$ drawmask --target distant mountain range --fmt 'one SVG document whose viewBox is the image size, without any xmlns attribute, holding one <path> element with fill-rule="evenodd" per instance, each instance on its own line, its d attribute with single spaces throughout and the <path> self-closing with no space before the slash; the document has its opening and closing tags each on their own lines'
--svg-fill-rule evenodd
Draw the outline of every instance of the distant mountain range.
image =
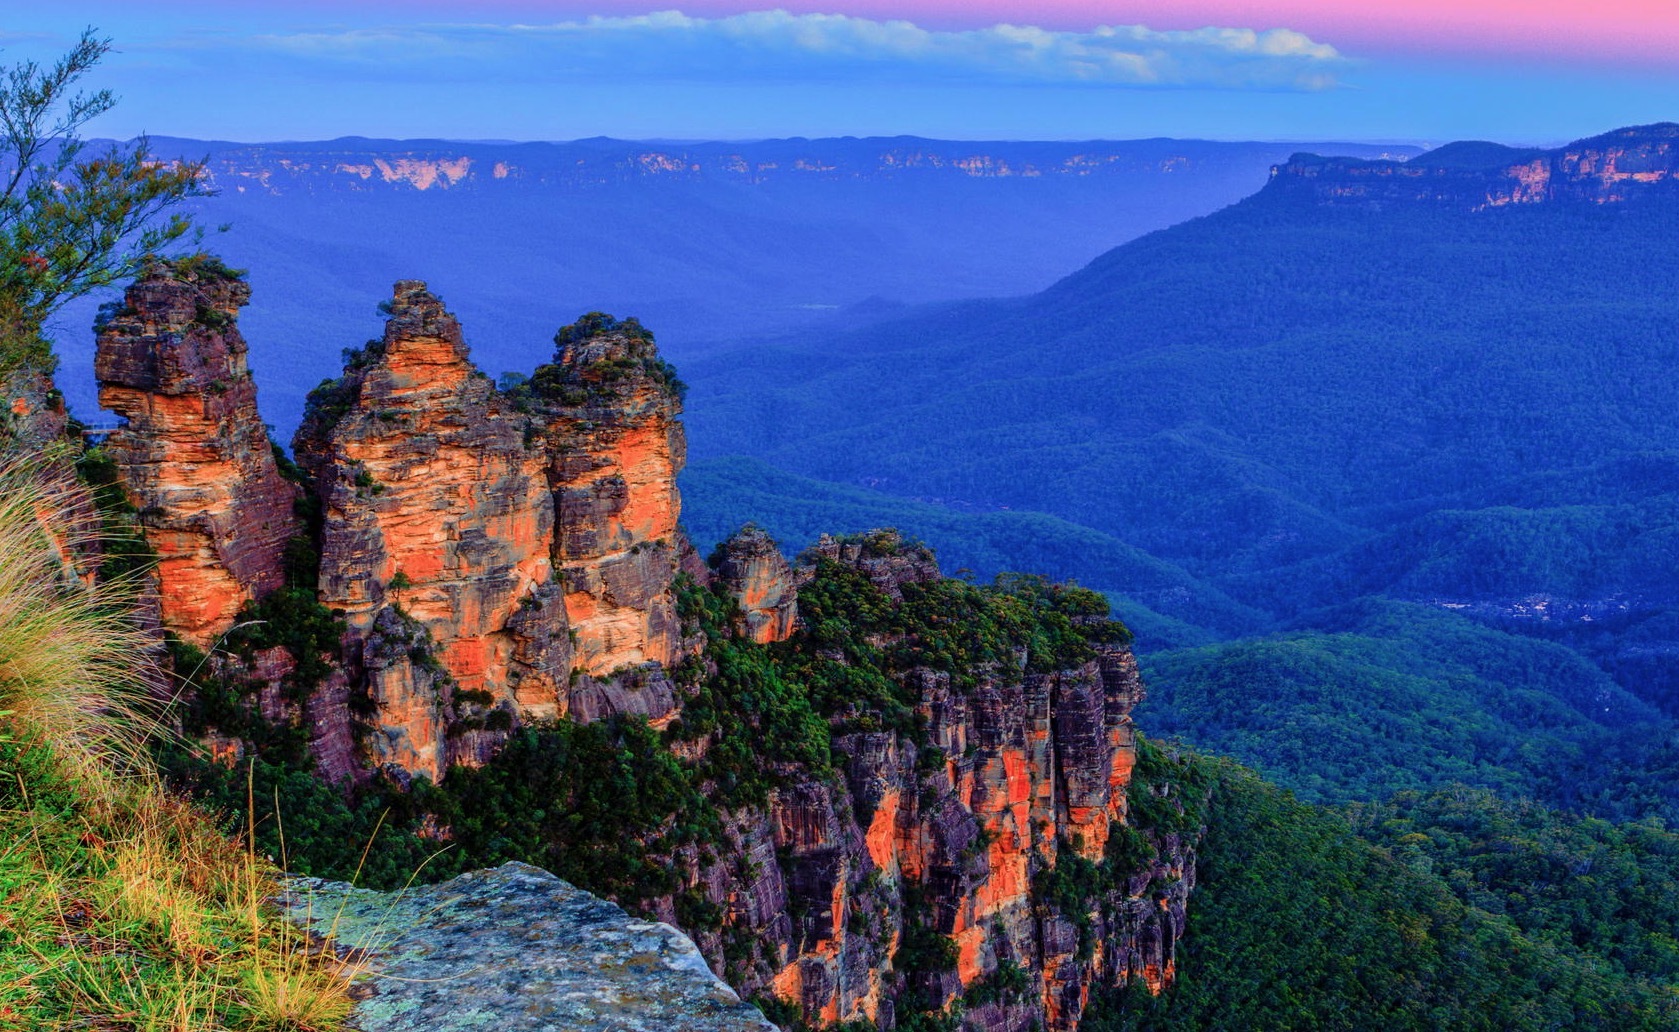
<svg viewBox="0 0 1679 1032">
<path fill-rule="evenodd" d="M 694 454 L 711 490 L 689 492 L 691 519 L 704 526 L 733 509 L 716 456 L 746 454 L 783 470 L 973 514 L 1049 515 L 1040 544 L 1077 526 L 1164 562 L 1207 589 L 1193 597 L 1167 591 L 1160 567 L 1134 560 L 1125 576 L 1105 560 L 1054 566 L 1196 624 L 1228 626 L 1233 603 L 1285 620 L 1359 594 L 1386 594 L 1538 619 L 1550 605 L 1593 620 L 1679 600 L 1679 300 L 1672 271 L 1679 263 L 1679 125 L 1622 130 L 1552 151 L 1514 151 L 1487 144 L 1455 144 L 1402 163 L 1294 156 L 1251 199 L 1118 247 L 1035 297 L 928 308 L 843 335 L 804 334 L 691 361 Z M 743 477 L 765 512 L 763 477 Z"/>
<path fill-rule="evenodd" d="M 908 304 L 956 298 L 1022 294 L 1042 288 L 1120 242 L 1226 205 L 1262 186 L 1270 167 L 1301 145 L 1164 140 L 1059 143 L 955 142 L 902 137 L 711 143 L 632 142 L 606 139 L 522 144 L 367 140 L 250 144 L 154 137 L 161 155 L 206 159 L 216 197 L 199 205 L 206 225 L 232 224 L 229 233 L 209 235 L 206 246 L 252 272 L 253 304 L 244 318 L 268 418 L 288 434 L 310 386 L 337 371 L 339 352 L 379 332 L 373 304 L 399 278 L 424 277 L 482 334 L 470 342 L 485 369 L 527 371 L 548 355 L 553 330 L 592 308 L 641 318 L 679 365 L 715 344 L 796 328 L 854 325 L 892 315 Z M 59 320 L 65 387 L 77 409 L 92 410 L 90 304 Z M 1413 155 L 1415 148 L 1325 144 L 1319 150 L 1362 158 Z"/>
</svg>

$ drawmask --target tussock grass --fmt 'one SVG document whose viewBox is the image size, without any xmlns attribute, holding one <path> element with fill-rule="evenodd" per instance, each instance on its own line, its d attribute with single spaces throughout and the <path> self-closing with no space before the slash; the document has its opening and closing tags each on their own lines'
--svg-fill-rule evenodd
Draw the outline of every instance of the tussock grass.
<svg viewBox="0 0 1679 1032">
<path fill-rule="evenodd" d="M 149 652 L 154 643 L 130 620 L 132 584 L 84 584 L 71 557 L 95 544 L 88 537 L 98 525 L 74 484 L 61 482 L 52 466 L 25 458 L 0 456 L 0 713 L 51 742 L 61 756 L 83 768 L 88 776 L 132 766 L 142 758 L 144 737 L 157 729 L 145 717 L 150 699 Z"/>
<path fill-rule="evenodd" d="M 152 696 L 151 639 L 131 625 L 123 587 L 83 584 L 71 562 L 79 513 L 74 491 L 53 488 L 37 467 L 14 460 L 0 463 L 0 1032 L 79 1029 L 95 1032 L 332 1032 L 349 1013 L 349 976 L 329 952 L 279 917 L 269 901 L 279 892 L 276 870 L 249 847 L 228 840 L 206 816 L 164 791 L 145 758 L 144 740 L 162 731 L 145 715 Z"/>
</svg>

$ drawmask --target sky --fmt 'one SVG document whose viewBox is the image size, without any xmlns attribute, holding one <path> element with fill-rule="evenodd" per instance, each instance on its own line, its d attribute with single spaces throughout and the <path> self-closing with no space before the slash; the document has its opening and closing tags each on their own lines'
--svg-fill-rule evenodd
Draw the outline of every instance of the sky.
<svg viewBox="0 0 1679 1032">
<path fill-rule="evenodd" d="M 105 136 L 162 135 L 249 141 L 323 139 L 347 135 L 401 138 L 556 140 L 589 137 L 704 139 L 907 134 L 953 139 L 1117 139 L 1162 136 L 1234 139 L 1438 142 L 1472 137 L 1521 144 L 1557 144 L 1624 125 L 1679 119 L 1679 4 L 1671 0 L 1362 0 L 1139 0 L 832 0 L 763 6 L 724 0 L 652 3 L 555 0 L 124 0 L 81 0 L 69 16 L 52 5 L 0 0 L 0 62 L 49 61 L 91 24 L 115 46 L 88 84 L 113 89 L 121 103 L 88 130 Z"/>
</svg>

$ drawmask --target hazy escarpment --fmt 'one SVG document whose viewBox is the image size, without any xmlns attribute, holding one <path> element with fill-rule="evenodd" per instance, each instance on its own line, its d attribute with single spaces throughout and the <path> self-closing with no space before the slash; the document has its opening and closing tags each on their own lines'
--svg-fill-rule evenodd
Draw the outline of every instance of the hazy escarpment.
<svg viewBox="0 0 1679 1032">
<path fill-rule="evenodd" d="M 1402 162 L 1320 157 L 1302 153 L 1273 169 L 1269 191 L 1331 207 L 1418 203 L 1438 204 L 1475 211 L 1510 205 L 1568 202 L 1615 204 L 1640 201 L 1652 196 L 1679 196 L 1679 123 L 1662 123 L 1626 128 L 1550 150 L 1511 148 L 1489 143 L 1459 141 Z"/>
<path fill-rule="evenodd" d="M 1231 203 L 1264 183 L 1268 169 L 1299 149 L 1372 157 L 1415 153 L 1415 149 L 1348 144 L 1222 143 L 1180 140 L 1048 142 L 945 141 L 914 138 L 806 139 L 682 144 L 596 139 L 556 144 L 361 139 L 252 143 L 151 138 L 160 157 L 207 161 L 213 197 L 191 202 L 205 224 L 238 227 L 215 242 L 230 263 L 260 270 L 261 286 L 245 317 L 246 334 L 265 342 L 256 359 L 265 417 L 288 438 L 315 382 L 337 374 L 339 349 L 368 337 L 368 299 L 383 296 L 393 280 L 421 268 L 471 328 L 475 356 L 488 373 L 530 369 L 533 344 L 547 339 L 563 315 L 595 310 L 634 314 L 658 329 L 668 355 L 684 364 L 714 343 L 769 328 L 817 326 L 890 316 L 905 304 L 959 297 L 1007 296 L 1041 288 L 1117 243 Z M 95 397 L 88 342 L 69 333 L 58 345 L 66 360 L 60 385 L 77 411 L 91 411 Z M 93 304 L 66 312 L 65 326 L 79 327 L 92 318 Z"/>
<path fill-rule="evenodd" d="M 784 470 L 955 510 L 945 536 L 966 535 L 982 558 L 1032 511 L 1066 521 L 1009 548 L 1024 556 L 1080 527 L 1093 531 L 1090 563 L 1064 560 L 1055 570 L 1216 632 L 1248 630 L 1225 613 L 1243 606 L 1285 620 L 1360 593 L 1509 605 L 1534 594 L 1580 604 L 1619 596 L 1668 602 L 1673 581 L 1663 550 L 1678 442 L 1672 397 L 1674 205 L 1663 179 L 1626 204 L 1571 197 L 1471 211 L 1454 203 L 1325 204 L 1279 180 L 1242 203 L 1121 246 L 1033 298 L 940 309 L 843 335 L 811 336 L 684 364 L 696 400 L 695 457 L 710 472 L 721 455 L 749 454 Z M 808 538 L 827 513 L 874 503 L 835 495 L 822 506 L 781 502 L 784 518 L 760 517 L 773 532 Z M 750 469 L 729 471 L 733 497 L 759 488 Z M 1593 154 L 1614 143 L 1615 135 L 1556 152 Z M 698 489 L 690 500 L 706 527 L 717 518 Z M 1142 554 L 1114 563 L 1115 539 Z"/>
</svg>

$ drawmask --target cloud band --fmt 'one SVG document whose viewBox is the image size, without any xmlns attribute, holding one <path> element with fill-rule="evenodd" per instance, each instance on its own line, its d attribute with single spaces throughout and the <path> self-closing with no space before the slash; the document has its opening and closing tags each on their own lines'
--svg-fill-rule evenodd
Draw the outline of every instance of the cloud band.
<svg viewBox="0 0 1679 1032">
<path fill-rule="evenodd" d="M 891 79 L 916 82 L 1082 85 L 1097 87 L 1190 87 L 1236 89 L 1321 90 L 1334 88 L 1348 62 L 1335 48 L 1288 29 L 1209 28 L 1160 32 L 1143 26 L 1103 26 L 1079 32 L 1006 24 L 967 30 L 929 30 L 907 21 L 773 10 L 706 19 L 669 11 L 630 17 L 601 16 L 541 25 L 458 24 L 251 37 L 248 44 L 275 57 L 388 70 L 406 65 L 448 63 L 452 75 L 493 70 L 495 78 L 564 79 L 664 78 L 714 81 Z"/>
</svg>

